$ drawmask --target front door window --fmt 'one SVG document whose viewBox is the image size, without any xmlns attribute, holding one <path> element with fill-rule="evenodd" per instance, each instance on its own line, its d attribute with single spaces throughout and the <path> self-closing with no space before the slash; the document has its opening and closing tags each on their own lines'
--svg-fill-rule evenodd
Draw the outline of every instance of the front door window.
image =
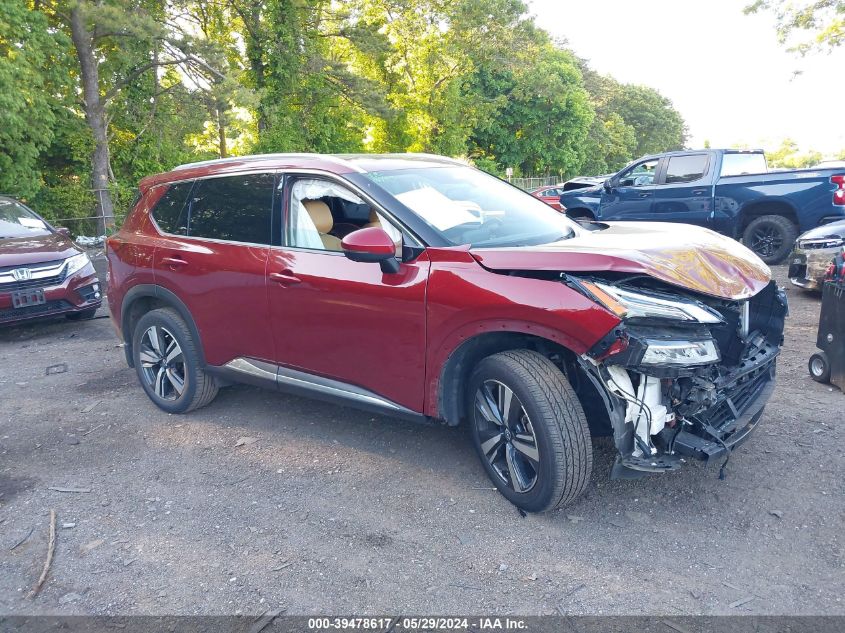
<svg viewBox="0 0 845 633">
<path fill-rule="evenodd" d="M 637 164 L 627 170 L 621 174 L 618 185 L 622 187 L 639 187 L 650 186 L 654 184 L 656 171 L 659 159 L 652 159 Z"/>
</svg>

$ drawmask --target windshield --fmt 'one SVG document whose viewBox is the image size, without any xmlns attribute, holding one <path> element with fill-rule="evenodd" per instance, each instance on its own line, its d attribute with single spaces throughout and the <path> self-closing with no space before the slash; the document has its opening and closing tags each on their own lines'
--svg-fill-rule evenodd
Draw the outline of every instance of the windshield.
<svg viewBox="0 0 845 633">
<path fill-rule="evenodd" d="M 470 244 L 475 247 L 536 245 L 568 238 L 575 234 L 574 223 L 540 200 L 494 177 L 472 168 L 471 167 L 418 168 L 366 173 L 367 177 L 390 193 L 454 245 Z"/>
<path fill-rule="evenodd" d="M 49 234 L 50 231 L 44 221 L 18 202 L 7 199 L 0 199 L 0 239 L 9 238 L 26 237 Z"/>
</svg>

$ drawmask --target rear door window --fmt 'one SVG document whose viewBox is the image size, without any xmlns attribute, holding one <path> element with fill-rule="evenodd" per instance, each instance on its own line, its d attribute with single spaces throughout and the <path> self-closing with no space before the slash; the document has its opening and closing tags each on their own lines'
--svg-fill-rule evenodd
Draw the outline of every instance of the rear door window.
<svg viewBox="0 0 845 633">
<path fill-rule="evenodd" d="M 668 163 L 665 180 L 665 184 L 675 184 L 695 182 L 701 179 L 707 171 L 708 159 L 708 154 L 696 154 L 698 155 L 675 156 L 670 157 Z"/>
<path fill-rule="evenodd" d="M 188 235 L 195 237 L 258 244 L 271 244 L 271 226 L 272 204 L 275 176 L 271 173 L 258 173 L 206 179 L 198 181 L 191 195 L 191 199 L 188 228 Z"/>
<path fill-rule="evenodd" d="M 152 211 L 152 215 L 159 228 L 165 233 L 177 235 L 187 235 L 187 205 L 188 197 L 194 182 L 182 182 L 169 185 L 166 191 L 159 200 Z"/>
<path fill-rule="evenodd" d="M 768 173 L 767 162 L 764 154 L 759 153 L 725 153 L 722 158 L 721 176 L 734 176 L 739 175 Z"/>
</svg>

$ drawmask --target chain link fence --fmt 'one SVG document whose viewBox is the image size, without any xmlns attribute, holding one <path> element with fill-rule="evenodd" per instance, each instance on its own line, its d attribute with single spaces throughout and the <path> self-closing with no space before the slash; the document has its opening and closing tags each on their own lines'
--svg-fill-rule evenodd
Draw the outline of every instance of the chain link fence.
<svg viewBox="0 0 845 633">
<path fill-rule="evenodd" d="M 553 175 L 548 175 L 544 176 L 511 177 L 510 183 L 526 191 L 531 191 L 539 187 L 555 185 L 560 182 L 560 177 Z"/>
</svg>

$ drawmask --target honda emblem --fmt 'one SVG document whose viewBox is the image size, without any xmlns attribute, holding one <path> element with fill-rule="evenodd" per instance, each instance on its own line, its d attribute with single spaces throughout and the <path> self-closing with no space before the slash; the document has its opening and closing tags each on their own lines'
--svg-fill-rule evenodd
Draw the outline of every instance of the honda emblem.
<svg viewBox="0 0 845 633">
<path fill-rule="evenodd" d="M 12 275 L 15 281 L 26 281 L 31 279 L 31 269 L 27 268 L 12 269 Z"/>
</svg>

